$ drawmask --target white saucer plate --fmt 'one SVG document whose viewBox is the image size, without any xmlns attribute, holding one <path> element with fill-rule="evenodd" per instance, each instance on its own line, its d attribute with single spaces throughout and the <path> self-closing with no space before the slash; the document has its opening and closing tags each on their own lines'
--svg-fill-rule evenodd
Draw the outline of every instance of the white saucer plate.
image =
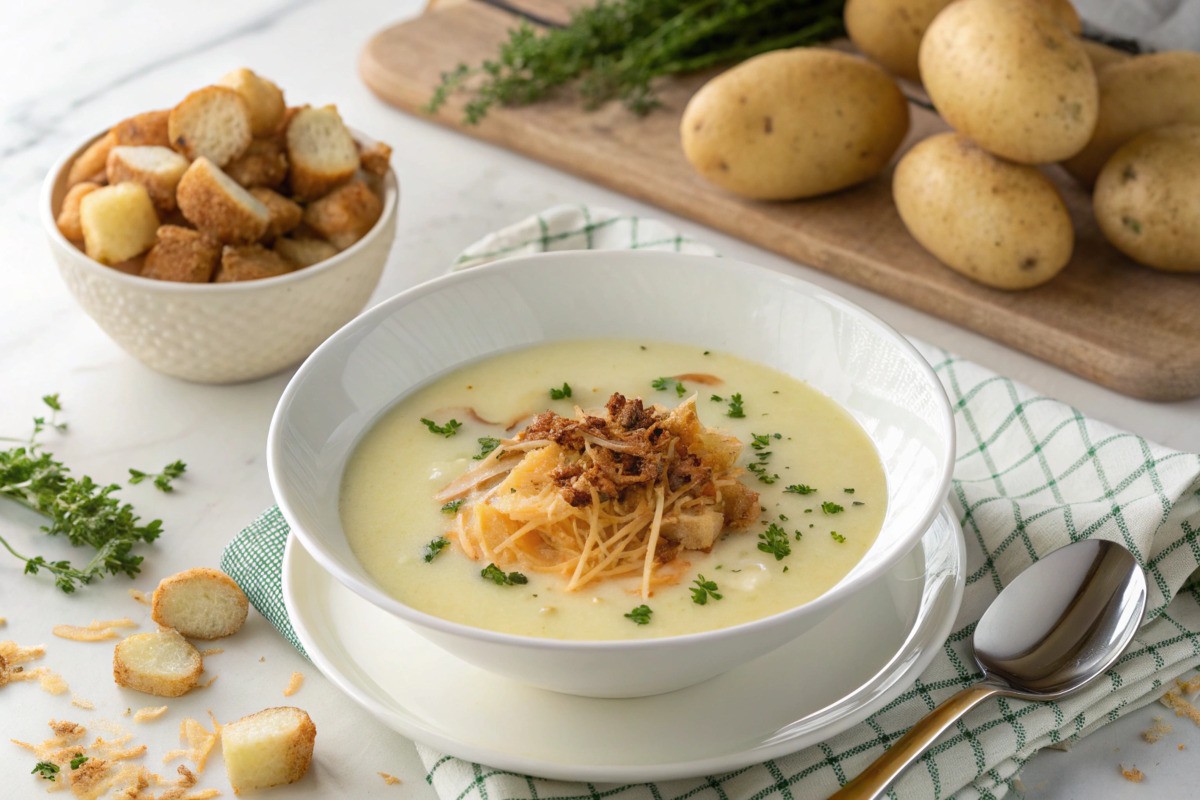
<svg viewBox="0 0 1200 800">
<path fill-rule="evenodd" d="M 336 686 L 388 726 L 418 742 L 460 758 L 511 771 L 557 779 L 602 782 L 653 781 L 720 773 L 795 752 L 850 728 L 904 692 L 933 659 L 949 633 L 963 594 L 965 553 L 961 530 L 949 509 L 945 507 L 915 549 L 888 572 L 847 599 L 827 620 L 782 648 L 705 683 L 663 695 L 630 699 L 596 699 L 560 694 L 522 685 L 467 664 L 427 641 L 399 619 L 370 604 L 326 573 L 293 536 L 289 538 L 283 566 L 283 597 L 295 631 L 314 663 Z"/>
</svg>

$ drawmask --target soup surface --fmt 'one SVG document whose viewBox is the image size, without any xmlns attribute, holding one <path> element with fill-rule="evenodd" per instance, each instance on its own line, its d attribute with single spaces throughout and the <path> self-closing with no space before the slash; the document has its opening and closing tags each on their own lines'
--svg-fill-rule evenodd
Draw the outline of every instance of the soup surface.
<svg viewBox="0 0 1200 800">
<path fill-rule="evenodd" d="M 621 639 L 677 635 L 719 628 L 768 616 L 816 598 L 841 580 L 870 548 L 884 520 L 887 498 L 885 475 L 870 438 L 838 404 L 803 383 L 767 367 L 723 353 L 676 344 L 591 340 L 548 344 L 495 356 L 453 371 L 401 399 L 363 437 L 348 461 L 341 489 L 340 514 L 350 545 L 369 573 L 397 599 L 429 614 L 474 626 L 514 634 L 565 639 Z M 563 576 L 520 570 L 516 582 L 503 581 L 512 565 L 486 576 L 487 558 L 471 559 L 451 533 L 458 509 L 434 499 L 447 485 L 477 465 L 490 439 L 511 439 L 526 423 L 506 431 L 511 422 L 548 410 L 570 418 L 577 407 L 600 414 L 613 392 L 671 409 L 693 398 L 701 424 L 742 441 L 737 470 L 741 483 L 759 493 L 759 517 L 745 530 L 725 530 L 709 552 L 683 549 L 669 566 L 677 579 L 645 596 L 639 579 L 609 578 L 569 591 Z"/>
</svg>

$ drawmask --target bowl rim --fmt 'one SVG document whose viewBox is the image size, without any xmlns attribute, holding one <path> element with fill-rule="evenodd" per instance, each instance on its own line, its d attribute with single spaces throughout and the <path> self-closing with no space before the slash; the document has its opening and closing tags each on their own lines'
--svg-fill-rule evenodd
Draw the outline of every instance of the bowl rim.
<svg viewBox="0 0 1200 800">
<path fill-rule="evenodd" d="M 399 204 L 400 186 L 394 170 L 390 165 L 383 179 L 383 207 L 379 218 L 368 232 L 351 246 L 320 262 L 273 277 L 244 281 L 195 283 L 159 280 L 122 272 L 93 259 L 61 233 L 58 227 L 52 204 L 53 195 L 60 178 L 84 149 L 107 134 L 106 130 L 87 137 L 56 160 L 44 179 L 39 194 L 39 217 L 52 245 L 79 256 L 72 261 L 94 274 L 138 290 L 168 294 L 187 293 L 194 294 L 248 292 L 297 283 L 336 268 L 351 259 L 380 235 L 388 220 L 395 215 Z M 369 146 L 377 141 L 355 129 L 347 126 L 356 142 Z"/>
<path fill-rule="evenodd" d="M 420 628 L 487 644 L 516 646 L 531 650 L 603 653 L 647 650 L 722 639 L 745 632 L 789 624 L 793 617 L 832 605 L 858 586 L 879 577 L 918 542 L 940 512 L 950 489 L 956 443 L 955 425 L 950 401 L 932 366 L 902 334 L 874 314 L 838 294 L 796 276 L 774 269 L 725 257 L 646 250 L 581 250 L 547 252 L 513 257 L 433 278 L 385 299 L 347 323 L 310 354 L 292 376 L 279 399 L 268 428 L 266 455 L 269 483 L 281 514 L 315 560 L 338 581 L 376 606 Z M 894 557 L 864 568 L 850 584 L 843 580 L 813 600 L 778 613 L 711 630 L 633 640 L 567 640 L 499 632 L 441 618 L 406 605 L 375 585 L 346 572 L 324 546 L 300 525 L 282 485 L 283 432 L 288 411 L 312 367 L 345 338 L 361 328 L 376 325 L 413 302 L 448 287 L 478 279 L 474 275 L 512 273 L 557 260 L 602 261 L 618 258 L 632 265 L 663 260 L 686 262 L 744 275 L 750 269 L 762 279 L 798 289 L 820 301 L 839 308 L 886 334 L 927 380 L 948 436 L 942 441 L 940 487 L 920 518 L 899 538 Z M 558 265 L 555 270 L 581 267 Z"/>
</svg>

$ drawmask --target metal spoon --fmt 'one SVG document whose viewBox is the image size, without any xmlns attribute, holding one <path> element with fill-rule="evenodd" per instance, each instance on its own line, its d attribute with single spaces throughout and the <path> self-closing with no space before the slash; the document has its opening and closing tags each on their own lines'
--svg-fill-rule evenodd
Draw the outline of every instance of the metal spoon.
<svg viewBox="0 0 1200 800">
<path fill-rule="evenodd" d="M 1109 541 L 1085 540 L 1062 547 L 1032 564 L 1005 587 L 980 619 L 974 634 L 975 658 L 984 675 L 982 681 L 960 691 L 924 717 L 861 774 L 836 792 L 829 800 L 878 798 L 906 767 L 918 759 L 935 740 L 969 710 L 993 695 L 1038 701 L 1058 698 L 1078 689 L 1106 671 L 1129 645 L 1144 615 L 1147 593 L 1145 576 L 1132 555 L 1122 546 Z"/>
</svg>

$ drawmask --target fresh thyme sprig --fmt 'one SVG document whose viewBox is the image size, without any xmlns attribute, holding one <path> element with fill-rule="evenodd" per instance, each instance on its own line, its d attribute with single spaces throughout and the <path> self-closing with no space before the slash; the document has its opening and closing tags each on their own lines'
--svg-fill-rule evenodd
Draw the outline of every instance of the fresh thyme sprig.
<svg viewBox="0 0 1200 800">
<path fill-rule="evenodd" d="M 159 473 L 147 473 L 133 468 L 129 468 L 130 477 L 129 484 L 137 484 L 147 479 L 152 479 L 154 486 L 164 493 L 174 492 L 172 481 L 185 473 L 188 466 L 182 461 L 177 460 L 166 465 Z"/>
<path fill-rule="evenodd" d="M 471 96 L 464 109 L 464 122 L 478 124 L 493 106 L 522 106 L 543 100 L 565 85 L 577 83 L 585 108 L 595 108 L 616 99 L 637 115 L 644 115 L 660 104 L 653 85 L 657 78 L 733 63 L 767 51 L 816 43 L 841 35 L 843 0 L 611 0 L 575 11 L 566 27 L 542 31 L 525 22 L 509 31 L 496 56 L 474 67 L 462 64 L 445 73 L 425 109 L 434 114 L 457 91 L 468 91 Z"/>
</svg>

